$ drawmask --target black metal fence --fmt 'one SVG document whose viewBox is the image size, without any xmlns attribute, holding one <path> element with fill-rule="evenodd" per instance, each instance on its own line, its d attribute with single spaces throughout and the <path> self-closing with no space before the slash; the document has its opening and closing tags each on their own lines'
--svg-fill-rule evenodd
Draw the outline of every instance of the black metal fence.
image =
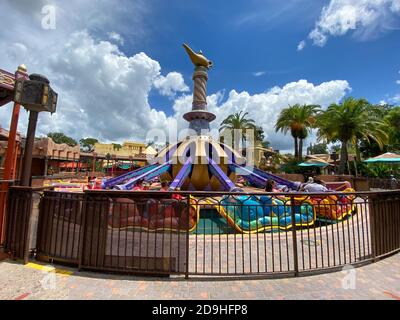
<svg viewBox="0 0 400 320">
<path fill-rule="evenodd" d="M 14 185 L 17 181 L 18 180 L 0 180 L 0 248 L 3 247 L 3 243 L 5 242 L 5 213 L 8 196 L 8 190 L 10 186 Z"/>
<path fill-rule="evenodd" d="M 384 179 L 380 178 L 367 178 L 369 188 L 372 189 L 392 190 L 396 190 L 400 189 L 400 179 L 394 178 L 388 178 Z"/>
<path fill-rule="evenodd" d="M 383 257 L 398 251 L 400 247 L 400 192 L 387 192 L 385 193 L 375 194 L 370 196 L 371 207 L 370 211 L 371 213 L 370 217 L 371 221 L 371 231 L 372 251 L 373 257 Z"/>
<path fill-rule="evenodd" d="M 12 255 L 13 257 L 23 259 L 26 264 L 28 261 L 30 252 L 36 247 L 36 237 L 38 213 L 38 206 L 40 202 L 40 198 L 41 194 L 45 188 L 40 188 L 20 187 L 16 186 L 10 188 L 8 191 L 8 199 L 6 208 L 5 229 L 5 239 L 4 250 Z"/>
<path fill-rule="evenodd" d="M 186 276 L 237 276 L 250 275 L 273 276 L 306 274 L 339 269 L 346 265 L 357 265 L 371 262 L 400 250 L 400 191 L 313 194 L 309 193 L 269 193 L 175 192 L 145 191 L 133 192 L 100 190 L 81 193 L 67 193 L 44 191 L 40 199 L 36 243 L 36 259 L 76 264 L 80 269 L 88 269 L 146 274 L 182 274 Z M 7 248 L 17 257 L 27 259 L 29 251 L 26 241 L 31 204 L 29 189 L 12 188 L 9 197 L 10 204 L 8 213 Z M 31 227 L 31 236 L 36 230 Z"/>
<path fill-rule="evenodd" d="M 86 193 L 84 201 L 85 213 L 83 239 L 81 243 L 81 254 L 79 264 L 80 268 L 85 268 L 101 270 L 115 270 L 132 272 L 137 271 L 144 273 L 175 274 L 186 273 L 189 214 L 187 210 L 188 206 L 185 200 L 170 199 L 167 195 L 159 194 L 151 196 L 144 194 L 134 194 L 126 196 L 116 193 L 104 193 Z"/>
<path fill-rule="evenodd" d="M 78 248 L 81 240 L 83 216 L 82 213 L 82 203 L 84 198 L 84 194 L 74 193 L 67 193 L 51 191 L 46 191 L 42 197 L 40 204 L 37 233 L 36 252 L 38 259 L 45 258 L 49 258 L 74 263 L 78 263 L 79 259 Z"/>
</svg>

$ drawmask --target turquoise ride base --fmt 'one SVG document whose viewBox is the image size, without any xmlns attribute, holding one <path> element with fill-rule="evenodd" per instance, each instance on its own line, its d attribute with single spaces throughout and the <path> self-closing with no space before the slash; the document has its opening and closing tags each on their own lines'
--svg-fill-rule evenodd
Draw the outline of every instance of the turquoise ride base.
<svg viewBox="0 0 400 320">
<path fill-rule="evenodd" d="M 294 224 L 297 226 L 309 226 L 314 224 L 316 217 L 314 206 L 310 203 L 305 202 L 300 204 L 294 204 L 294 223 L 293 221 L 292 206 L 289 200 L 282 200 L 268 196 L 254 197 L 256 196 L 225 196 L 221 201 L 221 205 L 219 208 L 219 213 L 224 216 L 237 231 L 248 233 L 253 233 L 262 231 L 285 230 L 290 229 Z"/>
</svg>

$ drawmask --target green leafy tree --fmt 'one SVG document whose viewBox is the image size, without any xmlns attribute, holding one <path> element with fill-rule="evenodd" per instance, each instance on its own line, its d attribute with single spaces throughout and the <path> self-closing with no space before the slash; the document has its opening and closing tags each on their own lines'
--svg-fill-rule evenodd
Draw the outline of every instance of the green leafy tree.
<svg viewBox="0 0 400 320">
<path fill-rule="evenodd" d="M 381 148 L 387 141 L 387 135 L 382 128 L 383 121 L 380 115 L 380 111 L 376 108 L 368 103 L 365 99 L 346 98 L 341 104 L 331 104 L 326 111 L 321 113 L 317 118 L 318 134 L 319 138 L 323 139 L 327 142 L 340 142 L 341 146 L 340 155 L 339 174 L 344 174 L 346 170 L 348 158 L 348 145 L 352 143 L 355 148 L 359 158 L 358 144 L 361 139 L 372 140 L 376 141 Z"/>
<path fill-rule="evenodd" d="M 122 146 L 121 144 L 113 143 L 112 146 L 113 144 L 113 149 L 115 150 L 119 150 L 123 147 Z"/>
<path fill-rule="evenodd" d="M 274 153 L 266 159 L 262 159 L 259 165 L 260 170 L 268 171 L 273 173 L 277 173 L 279 170 L 282 164 L 288 161 L 287 157 L 278 153 Z"/>
<path fill-rule="evenodd" d="M 398 106 L 399 107 L 394 107 L 388 111 L 384 118 L 385 126 L 384 126 L 388 133 L 389 138 L 388 149 L 391 151 L 395 152 L 399 152 L 400 150 L 400 107 Z"/>
<path fill-rule="evenodd" d="M 47 137 L 51 138 L 54 142 L 60 144 L 64 143 L 70 146 L 75 146 L 78 144 L 77 141 L 61 132 L 51 132 L 47 134 Z"/>
<path fill-rule="evenodd" d="M 264 131 L 262 127 L 260 126 L 256 126 L 254 130 L 255 141 L 260 141 L 260 142 L 264 141 L 265 137 Z"/>
<path fill-rule="evenodd" d="M 328 152 L 327 144 L 325 143 L 321 143 L 317 144 L 314 144 L 307 148 L 307 152 L 312 155 L 313 154 L 327 154 Z"/>
<path fill-rule="evenodd" d="M 260 126 L 256 126 L 254 131 L 255 137 L 255 141 L 260 142 L 263 148 L 269 148 L 270 146 L 270 142 L 267 140 L 265 140 L 265 134 L 263 128 Z"/>
<path fill-rule="evenodd" d="M 375 178 L 388 178 L 390 177 L 392 173 L 394 173 L 390 165 L 382 163 L 367 163 L 369 164 L 364 164 L 360 166 L 360 170 L 362 173 L 364 175 Z"/>
<path fill-rule="evenodd" d="M 360 142 L 360 151 L 363 157 L 367 158 L 376 156 L 381 154 L 385 152 L 393 152 L 397 153 L 400 152 L 400 107 L 390 106 L 386 105 L 384 106 L 377 106 L 381 111 L 380 115 L 382 116 L 383 120 L 382 129 L 386 132 L 388 136 L 388 140 L 386 144 L 385 143 L 382 149 L 374 140 L 370 141 L 363 139 Z"/>
<path fill-rule="evenodd" d="M 94 149 L 94 145 L 99 142 L 97 139 L 93 138 L 83 138 L 79 140 L 80 145 L 82 150 L 88 152 L 92 152 Z"/>
<path fill-rule="evenodd" d="M 263 140 L 265 141 L 261 141 L 263 142 L 261 143 L 263 148 L 270 148 L 271 147 L 271 143 L 267 140 Z"/>
<path fill-rule="evenodd" d="M 363 158 L 368 158 L 377 156 L 383 153 L 388 152 L 388 145 L 384 144 L 381 148 L 377 142 L 373 140 L 371 141 L 365 140 L 367 139 L 362 139 L 359 145 L 359 149 Z"/>
<path fill-rule="evenodd" d="M 246 132 L 249 130 L 256 130 L 255 120 L 246 118 L 248 114 L 247 112 L 243 113 L 241 111 L 238 113 L 232 114 L 222 121 L 221 125 L 219 130 L 220 132 L 225 131 L 229 132 L 229 134 L 233 135 L 234 147 L 238 147 L 241 138 L 243 145 L 246 139 Z M 242 135 L 234 134 L 234 130 L 240 130 Z"/>
<path fill-rule="evenodd" d="M 316 119 L 316 115 L 320 112 L 320 106 L 316 105 L 304 105 L 296 104 L 283 109 L 278 117 L 275 127 L 276 132 L 280 131 L 286 134 L 290 131 L 294 141 L 295 159 L 300 160 L 302 159 L 303 147 L 303 142 L 307 137 L 312 128 L 314 128 L 315 123 Z"/>
<path fill-rule="evenodd" d="M 107 153 L 105 156 L 106 161 L 107 159 L 107 171 L 109 168 L 109 163 L 112 157 L 110 153 Z"/>
<path fill-rule="evenodd" d="M 341 149 L 341 145 L 339 144 L 332 144 L 334 145 L 330 146 L 329 151 L 331 153 L 335 152 L 335 153 L 339 154 Z"/>
</svg>

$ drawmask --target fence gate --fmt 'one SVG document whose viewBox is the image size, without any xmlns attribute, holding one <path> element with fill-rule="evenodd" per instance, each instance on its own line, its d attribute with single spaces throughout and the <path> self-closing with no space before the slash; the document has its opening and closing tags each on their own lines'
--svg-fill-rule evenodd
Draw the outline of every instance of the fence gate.
<svg viewBox="0 0 400 320">
<path fill-rule="evenodd" d="M 45 191 L 44 195 L 41 201 L 40 208 L 38 226 L 38 231 L 36 247 L 36 258 L 43 261 L 56 260 L 61 262 L 65 262 L 77 264 L 79 259 L 78 253 L 79 243 L 81 238 L 82 228 L 82 206 L 83 194 L 79 193 L 67 193 L 51 191 Z"/>
<path fill-rule="evenodd" d="M 33 204 L 33 189 L 28 187 L 10 187 L 8 195 L 8 200 L 6 218 L 6 228 L 5 251 L 10 254 L 14 258 L 23 259 L 26 264 L 29 258 L 29 252 L 31 245 L 31 231 Z"/>
<path fill-rule="evenodd" d="M 83 233 L 80 250 L 80 261 L 79 266 L 83 268 L 100 270 L 121 271 L 133 273 L 168 274 L 182 274 L 186 272 L 187 260 L 187 246 L 188 238 L 187 217 L 188 213 L 186 200 L 181 202 L 150 198 L 142 196 L 133 196 L 128 193 L 115 193 L 107 195 L 86 192 L 84 203 L 84 212 Z M 166 222 L 165 215 L 171 211 L 180 216 L 181 228 L 170 228 Z"/>
<path fill-rule="evenodd" d="M 382 193 L 378 195 L 371 195 L 370 209 L 371 221 L 371 230 L 373 254 L 375 258 L 383 257 L 399 250 L 400 246 L 400 196 L 398 192 L 389 192 L 385 193 Z"/>
</svg>

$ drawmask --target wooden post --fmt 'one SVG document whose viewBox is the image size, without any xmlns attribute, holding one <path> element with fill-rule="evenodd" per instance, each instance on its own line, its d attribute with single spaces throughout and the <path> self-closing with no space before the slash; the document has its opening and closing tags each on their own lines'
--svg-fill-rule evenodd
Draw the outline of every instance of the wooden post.
<svg viewBox="0 0 400 320">
<path fill-rule="evenodd" d="M 23 169 L 21 177 L 21 186 L 30 186 L 31 173 L 32 159 L 32 155 L 35 135 L 37 122 L 39 112 L 31 110 L 29 116 L 28 131 L 27 129 L 26 143 L 24 155 L 23 165 Z"/>
<path fill-rule="evenodd" d="M 48 166 L 48 157 L 46 156 L 44 156 L 44 171 L 43 176 L 47 176 Z"/>
<path fill-rule="evenodd" d="M 16 153 L 16 139 L 18 122 L 20 110 L 20 104 L 14 103 L 11 121 L 10 126 L 4 167 L 3 180 L 11 180 L 13 177 L 13 167 L 15 160 L 14 158 Z M 4 222 L 5 216 L 4 216 L 6 201 L 6 193 L 8 189 L 9 184 L 6 182 L 1 184 L 0 199 L 0 243 L 4 242 L 3 241 L 4 226 Z M 20 65 L 15 73 L 15 77 L 16 79 L 24 77 L 26 78 L 28 77 L 26 67 L 22 65 Z M 14 168 L 14 172 L 16 171 Z"/>
<path fill-rule="evenodd" d="M 17 142 L 15 147 L 15 151 L 13 165 L 11 172 L 11 180 L 15 180 L 16 179 L 17 171 L 17 161 L 18 155 L 20 152 L 21 148 L 20 143 Z"/>
</svg>

